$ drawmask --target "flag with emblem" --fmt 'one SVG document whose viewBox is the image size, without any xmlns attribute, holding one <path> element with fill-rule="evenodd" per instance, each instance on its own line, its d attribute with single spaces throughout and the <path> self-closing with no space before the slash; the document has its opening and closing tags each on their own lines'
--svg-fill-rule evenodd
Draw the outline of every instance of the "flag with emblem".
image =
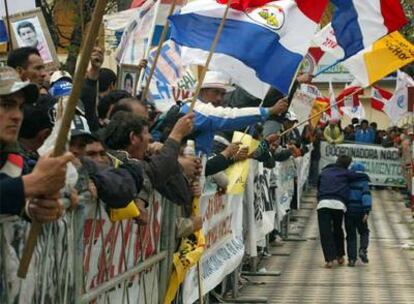
<svg viewBox="0 0 414 304">
<path fill-rule="evenodd" d="M 225 24 L 210 65 L 211 69 L 225 70 L 239 85 L 255 96 L 262 99 L 267 92 L 270 85 L 287 95 L 300 63 L 307 52 L 312 38 L 327 4 L 328 0 L 280 0 L 278 1 L 253 1 L 239 1 L 240 6 L 230 8 Z M 171 38 L 182 46 L 182 58 L 186 64 L 204 64 L 222 18 L 226 5 L 218 3 L 213 0 L 197 0 L 189 3 L 182 8 L 181 12 L 170 17 L 171 25 Z M 257 7 L 250 6 L 261 5 Z"/>
</svg>

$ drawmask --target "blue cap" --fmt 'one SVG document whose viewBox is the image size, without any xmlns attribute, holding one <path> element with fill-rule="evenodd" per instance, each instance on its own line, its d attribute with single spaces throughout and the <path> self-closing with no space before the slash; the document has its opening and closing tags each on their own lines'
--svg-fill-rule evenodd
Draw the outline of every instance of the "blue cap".
<svg viewBox="0 0 414 304">
<path fill-rule="evenodd" d="M 57 97 L 61 97 L 68 96 L 71 94 L 72 88 L 72 83 L 66 80 L 61 80 L 54 83 L 49 90 L 49 92 L 52 96 Z"/>
<path fill-rule="evenodd" d="M 359 162 L 356 162 L 352 164 L 350 169 L 353 171 L 355 171 L 364 172 L 365 170 L 365 166 L 364 164 Z"/>
</svg>

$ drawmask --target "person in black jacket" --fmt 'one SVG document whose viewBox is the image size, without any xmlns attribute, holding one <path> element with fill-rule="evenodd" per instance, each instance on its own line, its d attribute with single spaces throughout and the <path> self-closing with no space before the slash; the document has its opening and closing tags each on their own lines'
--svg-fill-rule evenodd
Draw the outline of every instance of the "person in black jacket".
<svg viewBox="0 0 414 304">
<path fill-rule="evenodd" d="M 328 165 L 321 171 L 318 182 L 318 193 L 317 197 L 318 201 L 317 212 L 321 243 L 326 263 L 326 268 L 332 268 L 335 258 L 339 264 L 343 264 L 344 260 L 343 256 L 345 255 L 344 246 L 344 233 L 342 227 L 343 220 L 350 193 L 350 183 L 359 178 L 362 174 L 347 170 L 353 159 L 346 155 L 340 155 L 337 159 L 336 163 Z"/>
<path fill-rule="evenodd" d="M 122 161 L 127 160 L 139 162 L 143 166 L 147 182 L 144 181 L 144 188 L 141 194 L 142 201 L 149 201 L 146 197 L 152 193 L 153 188 L 166 198 L 175 203 L 189 207 L 192 201 L 191 191 L 185 178 L 178 160 L 180 149 L 180 144 L 183 138 L 191 132 L 192 128 L 192 124 L 193 114 L 189 114 L 179 119 L 158 154 L 151 155 L 150 157 L 145 157 L 151 137 L 148 131 L 148 123 L 141 117 L 134 113 L 121 111 L 115 114 L 105 131 L 104 140 L 105 145 L 110 149 L 109 153 Z"/>
<path fill-rule="evenodd" d="M 72 160 L 74 155 L 67 153 L 62 156 L 53 158 L 49 156 L 41 157 L 30 174 L 23 175 L 23 158 L 20 153 L 17 143 L 17 139 L 23 119 L 23 104 L 37 102 L 38 88 L 28 82 L 22 82 L 15 70 L 9 67 L 1 67 L 0 72 L 0 214 L 23 215 L 41 222 L 47 222 L 57 220 L 63 213 L 63 206 L 59 200 L 58 193 L 65 183 L 66 163 Z"/>
</svg>

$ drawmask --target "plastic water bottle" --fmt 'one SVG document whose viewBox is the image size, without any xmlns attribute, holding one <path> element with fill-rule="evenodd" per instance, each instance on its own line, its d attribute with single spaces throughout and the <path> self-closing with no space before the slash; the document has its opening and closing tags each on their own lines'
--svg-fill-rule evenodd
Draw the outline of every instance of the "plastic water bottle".
<svg viewBox="0 0 414 304">
<path fill-rule="evenodd" d="M 183 152 L 184 156 L 196 156 L 195 148 L 195 144 L 194 140 L 187 140 L 186 147 L 185 147 Z"/>
</svg>

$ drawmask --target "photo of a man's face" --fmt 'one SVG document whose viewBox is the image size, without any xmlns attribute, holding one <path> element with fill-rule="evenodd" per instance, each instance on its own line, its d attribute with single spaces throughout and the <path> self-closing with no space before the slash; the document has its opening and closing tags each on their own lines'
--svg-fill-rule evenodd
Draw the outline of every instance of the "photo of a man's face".
<svg viewBox="0 0 414 304">
<path fill-rule="evenodd" d="M 39 21 L 38 17 L 33 17 L 25 19 L 19 21 L 13 22 L 13 28 L 17 43 L 18 47 L 32 47 L 37 48 L 45 64 L 53 61 L 51 53 L 45 37 L 44 32 Z"/>
<path fill-rule="evenodd" d="M 134 75 L 128 72 L 124 74 L 124 76 L 123 89 L 132 95 L 133 95 L 134 81 Z"/>
<path fill-rule="evenodd" d="M 24 22 L 19 23 L 17 27 L 17 31 L 19 36 L 24 44 L 24 46 L 37 47 L 38 42 L 37 35 L 34 25 L 30 22 L 26 21 L 22 21 Z"/>
</svg>

